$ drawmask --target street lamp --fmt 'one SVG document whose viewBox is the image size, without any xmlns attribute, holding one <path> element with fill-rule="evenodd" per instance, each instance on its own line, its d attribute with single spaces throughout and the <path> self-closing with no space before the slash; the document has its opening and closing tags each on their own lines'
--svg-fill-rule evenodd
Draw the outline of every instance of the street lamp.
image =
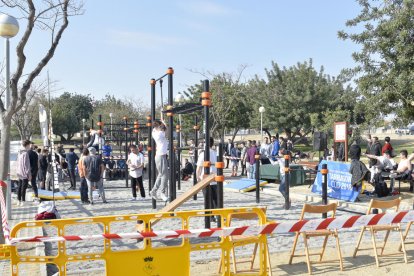
<svg viewBox="0 0 414 276">
<path fill-rule="evenodd" d="M 263 114 L 265 111 L 265 109 L 262 105 L 260 108 L 259 106 L 259 110 L 261 117 L 261 140 L 263 143 Z"/>
<path fill-rule="evenodd" d="M 184 101 L 184 96 L 179 92 L 177 96 L 175 97 L 175 101 L 180 104 L 181 103 Z M 180 130 L 179 134 L 180 138 L 180 143 L 179 147 L 183 146 L 182 145 L 182 134 Z M 180 128 L 182 123 L 181 118 L 181 114 L 179 114 L 179 122 Z"/>
<path fill-rule="evenodd" d="M 85 124 L 86 120 L 84 117 L 82 120 L 83 127 L 82 136 L 82 144 L 84 147 L 85 143 Z"/>
<path fill-rule="evenodd" d="M 9 38 L 13 37 L 18 33 L 19 29 L 19 25 L 17 20 L 13 17 L 5 14 L 0 14 L 0 37 L 6 38 L 5 43 L 5 53 L 6 59 L 5 57 L 6 62 L 5 67 L 5 80 L 6 84 L 5 106 L 6 110 L 10 104 L 10 49 Z M 11 217 L 11 183 L 9 179 L 7 188 L 6 199 L 6 205 L 7 217 L 10 221 Z M 10 156 L 10 145 L 4 149 L 6 156 Z M 10 170 L 10 162 L 8 161 L 6 167 L 8 173 Z M 6 131 L 10 132 L 10 127 Z M 6 160 L 9 160 L 7 157 Z"/>
<path fill-rule="evenodd" d="M 109 113 L 110 118 L 110 122 L 111 126 L 110 129 L 110 136 L 112 141 L 113 139 L 112 133 L 112 129 L 113 125 L 112 127 L 113 120 L 112 122 L 113 114 L 114 113 Z"/>
</svg>

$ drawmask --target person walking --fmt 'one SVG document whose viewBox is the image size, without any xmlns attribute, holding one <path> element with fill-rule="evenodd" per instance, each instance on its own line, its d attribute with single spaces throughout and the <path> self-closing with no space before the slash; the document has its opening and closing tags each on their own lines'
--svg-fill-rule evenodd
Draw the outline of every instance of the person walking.
<svg viewBox="0 0 414 276">
<path fill-rule="evenodd" d="M 76 177 L 75 172 L 76 164 L 79 160 L 79 157 L 75 154 L 74 149 L 75 148 L 70 148 L 68 154 L 66 154 L 66 158 L 67 166 L 70 182 L 71 185 L 69 189 L 76 190 Z"/>
<path fill-rule="evenodd" d="M 165 202 L 169 199 L 165 194 L 168 182 L 168 171 L 169 173 L 167 157 L 168 146 L 168 142 L 166 138 L 166 126 L 164 122 L 160 120 L 155 120 L 153 127 L 152 136 L 156 144 L 156 153 L 155 158 L 156 168 L 158 172 L 158 175 L 154 184 L 154 188 L 150 191 L 150 195 L 153 199 L 157 199 L 157 193 L 159 189 L 161 189 L 160 198 Z"/>
<path fill-rule="evenodd" d="M 280 176 L 280 180 L 279 191 L 285 199 L 285 209 L 290 209 L 290 206 L 291 202 L 289 198 L 289 202 L 287 207 L 286 205 L 286 187 L 285 168 L 285 159 L 282 157 L 287 154 L 288 154 L 288 151 L 282 148 L 280 148 L 278 154 L 278 156 L 281 158 L 277 158 L 277 161 L 279 165 Z"/>
<path fill-rule="evenodd" d="M 84 204 L 89 204 L 90 202 L 88 196 L 88 186 L 85 175 L 84 159 L 88 156 L 89 156 L 89 150 L 86 148 L 84 148 L 82 152 L 81 156 L 78 162 L 78 170 L 80 178 L 80 190 L 81 202 Z"/>
<path fill-rule="evenodd" d="M 105 197 L 105 193 L 103 185 L 103 178 L 102 178 L 104 170 L 105 169 L 101 158 L 96 154 L 96 149 L 93 147 L 88 148 L 89 152 L 89 156 L 85 157 L 84 161 L 84 174 L 87 182 L 89 193 L 90 204 L 92 205 L 94 204 L 92 195 L 93 187 L 97 188 L 100 195 L 104 203 L 108 203 Z"/>
<path fill-rule="evenodd" d="M 18 155 L 17 166 L 17 175 L 19 179 L 18 188 L 17 192 L 18 206 L 24 206 L 24 202 L 26 201 L 26 190 L 28 186 L 28 182 L 31 180 L 32 176 L 31 171 L 30 160 L 28 152 L 30 150 L 30 146 L 31 142 L 28 140 L 26 140 L 22 142 L 22 148 L 19 153 Z"/>
<path fill-rule="evenodd" d="M 131 180 L 132 196 L 131 201 L 137 201 L 137 187 L 141 196 L 141 200 L 145 200 L 145 191 L 143 185 L 143 174 L 144 160 L 144 156 L 142 153 L 142 145 L 140 145 L 141 152 L 135 145 L 130 145 L 130 153 L 127 162 L 129 170 L 129 175 L 131 176 Z"/>
<path fill-rule="evenodd" d="M 30 163 L 31 171 L 31 184 L 36 200 L 38 197 L 38 193 L 37 178 L 39 167 L 39 156 L 37 152 L 36 153 L 36 148 L 33 142 L 30 145 L 30 149 L 28 150 L 28 154 Z"/>
</svg>

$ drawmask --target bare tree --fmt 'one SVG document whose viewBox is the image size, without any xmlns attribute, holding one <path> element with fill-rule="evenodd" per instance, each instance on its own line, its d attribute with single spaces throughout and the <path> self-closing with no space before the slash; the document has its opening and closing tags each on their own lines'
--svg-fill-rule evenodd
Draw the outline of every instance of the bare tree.
<svg viewBox="0 0 414 276">
<path fill-rule="evenodd" d="M 27 94 L 34 80 L 38 76 L 54 55 L 64 32 L 68 26 L 69 22 L 69 17 L 81 14 L 83 13 L 83 2 L 74 0 L 38 0 L 35 4 L 33 0 L 0 0 L 0 6 L 3 12 L 8 12 L 12 14 L 21 14 L 20 21 L 26 24 L 23 34 L 16 48 L 17 63 L 17 67 L 10 81 L 11 101 L 7 109 L 0 99 L 0 126 L 1 130 L 0 155 L 0 179 L 6 179 L 8 173 L 8 169 L 10 150 L 10 130 L 13 115 L 23 107 L 27 100 Z M 49 45 L 45 53 L 33 70 L 29 72 L 25 72 L 25 68 L 27 57 L 25 52 L 28 41 L 36 28 L 41 31 L 50 32 L 50 41 L 45 41 L 45 45 Z M 3 235 L 0 235 L 0 242 L 4 242 Z"/>
<path fill-rule="evenodd" d="M 36 129 L 40 130 L 40 126 L 38 121 L 39 111 L 39 107 L 40 99 L 46 94 L 47 88 L 47 83 L 45 80 L 44 82 L 32 85 L 28 92 L 26 97 L 26 101 L 21 109 L 16 112 L 12 117 L 12 121 L 17 129 L 19 133 L 21 140 L 29 139 L 35 133 Z"/>
</svg>

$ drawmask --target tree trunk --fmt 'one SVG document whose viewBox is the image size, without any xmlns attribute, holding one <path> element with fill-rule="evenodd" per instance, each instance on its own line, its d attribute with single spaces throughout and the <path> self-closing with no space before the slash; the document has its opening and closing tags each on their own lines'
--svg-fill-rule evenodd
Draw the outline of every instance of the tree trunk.
<svg viewBox="0 0 414 276">
<path fill-rule="evenodd" d="M 235 128 L 232 138 L 232 142 L 233 142 L 239 130 L 239 128 Z"/>
<path fill-rule="evenodd" d="M 7 177 L 9 172 L 10 156 L 10 132 L 11 120 L 7 121 L 6 122 L 2 116 L 0 118 L 1 135 L 0 148 L 0 180 L 7 181 Z M 4 239 L 2 227 L 0 227 L 0 244 L 4 244 Z M 6 200 L 6 189 L 2 188 L 1 192 L 3 192 L 3 195 Z"/>
</svg>

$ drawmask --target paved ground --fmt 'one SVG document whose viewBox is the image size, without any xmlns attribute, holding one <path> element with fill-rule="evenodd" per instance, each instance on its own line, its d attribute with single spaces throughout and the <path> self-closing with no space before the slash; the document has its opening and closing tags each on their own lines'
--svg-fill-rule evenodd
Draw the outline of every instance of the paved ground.
<svg viewBox="0 0 414 276">
<path fill-rule="evenodd" d="M 94 205 L 82 205 L 79 200 L 71 200 L 57 201 L 57 207 L 63 218 L 115 215 L 154 212 L 150 200 L 140 201 L 129 201 L 131 194 L 130 188 L 125 188 L 125 181 L 109 181 L 105 183 L 107 198 L 110 204 L 104 204 L 99 201 Z M 266 206 L 268 219 L 279 221 L 293 221 L 298 220 L 304 200 L 315 201 L 316 197 L 310 194 L 307 186 L 292 187 L 292 207 L 289 211 L 284 210 L 283 205 L 284 200 L 279 193 L 277 183 L 265 188 L 261 194 L 261 201 L 260 206 Z M 285 271 L 281 274 L 295 274 L 306 273 L 306 267 L 303 263 L 299 265 L 287 266 L 286 251 L 290 250 L 293 239 L 293 234 L 269 236 L 269 250 L 274 254 L 272 258 L 276 260 L 274 264 L 275 272 Z M 224 207 L 233 207 L 256 206 L 255 193 L 241 193 L 225 190 L 224 197 Z M 24 207 L 13 206 L 13 220 L 9 223 L 13 225 L 18 222 L 33 219 L 36 212 L 36 207 L 34 203 L 29 203 Z M 102 244 L 95 242 L 72 243 L 67 252 L 93 252 L 101 250 Z M 207 263 L 218 258 L 217 252 L 209 251 L 203 251 L 192 254 L 192 265 Z M 83 234 L 97 234 L 102 232 L 102 228 L 95 225 L 83 225 L 85 226 L 68 228 L 67 234 L 79 235 Z M 340 237 L 342 246 L 349 249 L 355 244 L 358 229 L 342 231 Z M 203 196 L 200 191 L 197 202 L 191 199 L 177 210 L 203 209 Z M 180 229 L 180 221 L 170 221 L 166 223 L 161 223 L 157 225 L 158 230 L 165 230 Z M 73 265 L 67 267 L 68 271 L 78 275 L 80 269 L 96 269 L 100 266 L 86 264 L 81 267 Z M 24 275 L 45 275 L 45 266 L 25 270 Z M 35 254 L 41 254 L 42 248 L 36 250 L 36 244 L 28 248 L 18 249 L 28 255 Z M 135 224 L 118 224 L 119 231 L 126 232 L 135 232 Z M 9 275 L 8 262 L 0 262 L 0 275 Z M 136 248 L 136 243 L 121 242 L 117 244 L 118 249 Z M 182 183 L 182 189 L 177 192 L 178 196 L 189 188 L 192 184 L 192 180 Z M 195 220 L 189 228 L 204 228 L 204 220 Z M 249 248 L 241 248 L 236 250 L 236 254 L 244 255 L 249 254 Z M 21 233 L 21 236 L 39 235 L 40 229 L 34 229 L 32 233 L 28 232 Z M 353 210 L 359 211 L 367 204 L 366 200 Z M 322 240 L 317 240 L 310 243 L 311 248 L 318 245 Z M 337 215 L 349 215 L 349 213 L 340 210 Z M 397 235 L 391 235 L 391 242 L 397 240 Z M 334 248 L 334 242 L 328 242 L 328 248 Z M 368 266 L 373 266 L 372 258 L 368 258 Z M 349 210 L 355 206 L 349 205 L 343 208 Z M 162 203 L 158 201 L 158 208 L 164 207 Z M 55 253 L 56 247 L 52 246 L 51 251 Z M 100 275 L 94 271 L 89 275 Z M 367 234 L 364 239 L 370 241 Z M 349 259 L 348 252 L 344 258 Z M 143 186 L 147 187 L 146 180 Z M 413 268 L 411 264 L 406 267 Z M 301 244 L 298 249 L 303 249 Z M 407 208 L 413 204 L 407 204 Z M 349 262 L 350 267 L 354 263 Z M 329 268 L 327 271 L 333 272 Z M 226 171 L 227 175 L 231 174 Z M 171 243 L 166 246 L 175 244 Z M 348 272 L 343 274 L 348 275 Z"/>
</svg>

